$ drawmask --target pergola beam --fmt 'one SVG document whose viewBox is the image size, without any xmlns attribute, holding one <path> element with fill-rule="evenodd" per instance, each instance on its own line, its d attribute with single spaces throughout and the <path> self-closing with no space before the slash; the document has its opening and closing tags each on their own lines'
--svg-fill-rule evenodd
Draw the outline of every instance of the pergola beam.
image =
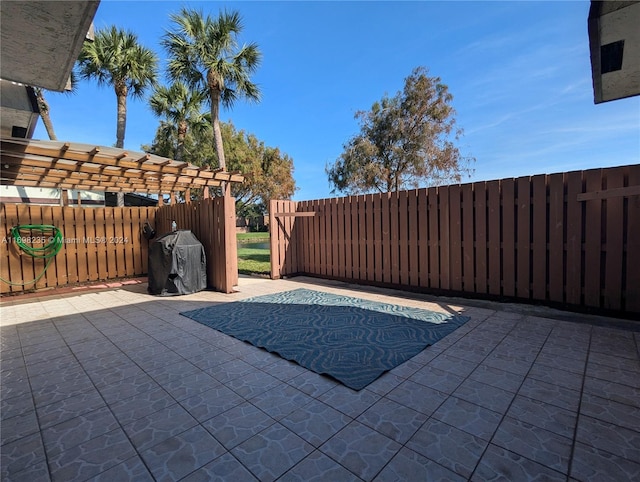
<svg viewBox="0 0 640 482">
<path fill-rule="evenodd" d="M 156 193 L 184 192 L 192 188 L 218 187 L 223 182 L 243 182 L 244 177 L 238 173 L 200 167 L 149 154 L 129 153 L 120 149 L 50 141 L 36 141 L 12 138 L 4 138 L 1 146 L 2 180 L 4 184 L 74 189 Z"/>
</svg>

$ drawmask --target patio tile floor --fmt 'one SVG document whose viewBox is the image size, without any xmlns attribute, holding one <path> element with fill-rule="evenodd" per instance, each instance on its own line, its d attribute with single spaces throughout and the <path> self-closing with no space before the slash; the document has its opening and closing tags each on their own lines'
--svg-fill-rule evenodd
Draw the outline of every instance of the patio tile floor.
<svg viewBox="0 0 640 482">
<path fill-rule="evenodd" d="M 519 480 L 605 481 L 640 480 L 640 324 L 532 307 L 439 298 L 301 277 L 279 281 L 242 277 L 236 293 L 229 295 L 207 292 L 172 298 L 149 297 L 143 285 L 57 296 L 4 298 L 0 304 L 0 376 L 1 414 L 0 480 L 5 481 L 251 481 L 325 481 Z M 443 312 L 462 312 L 472 320 L 359 392 L 181 316 L 178 312 L 302 287 Z"/>
</svg>

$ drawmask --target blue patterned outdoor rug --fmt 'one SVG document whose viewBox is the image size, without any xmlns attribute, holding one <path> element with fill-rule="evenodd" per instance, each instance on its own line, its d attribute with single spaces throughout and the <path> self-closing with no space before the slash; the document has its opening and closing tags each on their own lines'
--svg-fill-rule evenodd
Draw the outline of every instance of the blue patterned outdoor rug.
<svg viewBox="0 0 640 482">
<path fill-rule="evenodd" d="M 182 313 L 181 314 L 214 329 L 277 354 L 317 373 L 329 375 L 352 389 L 360 390 L 384 373 L 416 355 L 426 347 L 433 344 L 465 323 L 469 317 L 447 315 L 426 310 L 406 307 L 304 289 L 295 290 L 212 306 Z"/>
</svg>

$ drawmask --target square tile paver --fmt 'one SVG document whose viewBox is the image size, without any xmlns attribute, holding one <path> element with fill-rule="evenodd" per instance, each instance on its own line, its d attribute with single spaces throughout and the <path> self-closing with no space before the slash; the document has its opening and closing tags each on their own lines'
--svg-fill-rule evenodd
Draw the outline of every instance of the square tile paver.
<svg viewBox="0 0 640 482">
<path fill-rule="evenodd" d="M 63 482 L 74 480 L 86 480 L 98 474 L 127 460 L 136 455 L 135 451 L 127 437 L 121 429 L 116 429 L 74 446 L 69 449 L 49 457 L 49 464 L 52 480 Z M 105 453 L 109 453 L 109 457 L 104 457 Z"/>
<path fill-rule="evenodd" d="M 573 461 L 570 475 L 577 480 L 597 481 L 608 482 L 631 481 L 640 480 L 640 463 L 620 457 L 615 454 L 597 449 L 579 442 L 577 442 L 575 448 Z"/>
<path fill-rule="evenodd" d="M 262 481 L 270 482 L 275 480 L 295 465 L 313 451 L 313 447 L 281 424 L 276 423 L 234 448 L 231 452 L 241 463 Z"/>
<path fill-rule="evenodd" d="M 566 474 L 567 473 L 572 444 L 571 439 L 507 416 L 502 422 L 492 439 L 492 443 L 510 451 L 537 462 L 545 466 Z"/>
<path fill-rule="evenodd" d="M 317 447 L 323 443 L 353 420 L 351 418 L 336 410 L 328 405 L 317 400 L 313 400 L 308 404 L 301 408 L 280 419 L 280 423 L 287 427 L 299 436 L 311 444 Z"/>
<path fill-rule="evenodd" d="M 427 420 L 428 416 L 423 413 L 419 412 L 386 398 L 382 398 L 360 416 L 357 420 L 401 444 L 406 443 L 411 437 L 423 424 Z"/>
<path fill-rule="evenodd" d="M 398 452 L 389 463 L 374 480 L 376 482 L 390 482 L 414 480 L 418 481 L 443 480 L 454 482 L 463 482 L 467 479 L 458 475 L 439 464 L 405 447 Z"/>
<path fill-rule="evenodd" d="M 372 480 L 402 446 L 400 444 L 365 425 L 354 421 L 320 447 L 321 451 L 364 480 Z"/>
<path fill-rule="evenodd" d="M 255 406 L 247 402 L 243 403 L 232 408 L 219 415 L 204 422 L 203 425 L 209 432 L 229 450 L 255 435 L 275 423 L 275 420 Z"/>
<path fill-rule="evenodd" d="M 289 385 L 284 387 L 277 387 L 266 392 L 261 393 L 251 399 L 251 402 L 274 419 L 278 420 L 311 402 L 314 399 L 301 391 Z"/>
<path fill-rule="evenodd" d="M 321 452 L 315 451 L 282 476 L 279 480 L 281 482 L 321 482 L 325 481 L 338 482 L 359 482 L 361 479 Z"/>
<path fill-rule="evenodd" d="M 493 435 L 502 417 L 500 413 L 487 409 L 455 397 L 449 397 L 432 416 L 432 417 L 485 440 L 489 441 Z"/>
<path fill-rule="evenodd" d="M 42 431 L 42 435 L 46 450 L 50 457 L 66 451 L 80 444 L 112 431 L 118 428 L 118 424 L 116 420 L 108 409 L 104 407 L 47 428 Z"/>
<path fill-rule="evenodd" d="M 470 480 L 480 482 L 484 482 L 490 480 L 521 481 L 535 480 L 557 482 L 566 481 L 566 475 L 546 467 L 529 459 L 509 451 L 505 449 L 491 444 L 486 451 L 473 475 Z"/>
<path fill-rule="evenodd" d="M 0 457 L 1 479 L 13 482 L 85 480 L 110 482 L 123 480 L 250 481 L 325 481 L 524 480 L 605 481 L 640 480 L 640 324 L 561 312 L 536 307 L 471 300 L 462 308 L 455 300 L 308 278 L 273 280 L 240 277 L 238 291 L 229 295 L 208 291 L 177 297 L 151 297 L 143 284 L 56 296 L 45 294 L 23 301 L 14 296 L 0 301 Z M 281 292 L 301 287 L 440 311 L 460 311 L 471 318 L 465 325 L 359 391 L 183 317 L 179 313 L 210 304 Z"/>
<path fill-rule="evenodd" d="M 183 479 L 182 482 L 226 482 L 231 481 L 256 482 L 259 480 L 248 470 L 230 453 L 226 453 L 208 464 L 196 470 Z"/>
<path fill-rule="evenodd" d="M 410 449 L 432 460 L 466 478 L 470 477 L 476 465 L 488 444 L 487 441 L 440 421 L 432 418 L 425 423 L 411 438 L 406 445 Z"/>
<path fill-rule="evenodd" d="M 138 451 L 141 452 L 151 447 L 196 425 L 197 421 L 183 408 L 177 403 L 166 408 L 141 418 L 124 426 L 124 429 Z"/>
<path fill-rule="evenodd" d="M 141 456 L 157 481 L 171 481 L 178 480 L 205 465 L 226 452 L 223 446 L 201 426 L 196 426 L 163 441 L 142 452 Z"/>
</svg>

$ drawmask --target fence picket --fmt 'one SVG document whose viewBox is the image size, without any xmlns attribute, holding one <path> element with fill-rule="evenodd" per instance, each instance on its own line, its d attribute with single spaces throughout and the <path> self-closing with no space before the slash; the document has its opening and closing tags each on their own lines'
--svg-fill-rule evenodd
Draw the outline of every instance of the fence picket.
<svg viewBox="0 0 640 482">
<path fill-rule="evenodd" d="M 532 294 L 534 299 L 546 299 L 547 285 L 548 262 L 547 255 L 547 234 L 548 230 L 547 215 L 547 206 L 546 175 L 537 175 L 532 177 L 532 221 L 533 225 L 532 230 L 533 235 L 532 248 Z"/>
<path fill-rule="evenodd" d="M 629 312 L 640 313 L 640 268 L 640 223 L 640 196 L 636 195 L 627 198 L 627 209 L 626 264 L 625 268 L 626 274 L 624 300 L 625 298 L 625 304 L 624 308 Z M 635 166 L 630 166 L 628 177 L 628 186 L 640 186 L 640 165 Z"/>
<path fill-rule="evenodd" d="M 451 289 L 451 263 L 450 252 L 451 246 L 450 223 L 449 186 L 443 186 L 438 188 L 439 209 L 439 235 L 440 237 L 438 241 L 440 258 L 439 267 L 440 265 L 440 289 L 447 290 Z"/>
<path fill-rule="evenodd" d="M 516 278 L 516 296 L 523 299 L 530 299 L 531 293 L 530 287 L 531 277 L 531 178 L 523 177 L 517 178 L 517 255 Z"/>
<path fill-rule="evenodd" d="M 404 286 L 408 286 L 410 278 L 409 252 L 410 234 L 408 230 L 409 218 L 409 191 L 402 191 L 397 193 L 398 199 L 398 218 L 399 266 L 399 283 Z"/>
<path fill-rule="evenodd" d="M 337 262 L 336 270 L 334 270 L 334 275 L 340 278 L 345 278 L 346 268 L 346 249 L 345 226 L 345 197 L 336 198 L 335 213 L 337 243 L 335 243 Z M 336 260 L 334 258 L 334 264 L 336 264 Z"/>
<path fill-rule="evenodd" d="M 565 285 L 564 278 L 564 183 L 563 174 L 553 174 L 548 176 L 549 194 L 549 205 L 548 248 L 549 264 L 548 268 L 549 290 L 549 300 L 557 302 L 563 302 L 563 289 Z"/>
<path fill-rule="evenodd" d="M 601 211 L 602 199 L 584 200 L 586 213 L 585 220 L 585 238 L 584 255 L 585 259 L 584 282 L 584 305 L 593 307 L 600 306 L 600 296 L 601 250 L 602 227 L 601 222 Z M 598 191 L 602 189 L 602 173 L 600 169 L 595 169 L 584 172 L 586 192 Z"/>
<path fill-rule="evenodd" d="M 428 235 L 429 257 L 429 288 L 440 289 L 440 277 L 441 273 L 440 268 L 439 237 L 440 237 L 438 221 L 438 211 L 439 209 L 437 188 L 432 187 L 427 190 L 428 196 L 428 222 L 429 228 Z"/>
<path fill-rule="evenodd" d="M 18 213 L 18 209 L 16 205 L 10 205 L 2 204 L 1 208 L 2 212 L 2 218 L 5 224 L 4 236 L 0 248 L 0 276 L 5 280 L 16 283 L 22 281 L 22 269 L 20 256 L 16 255 L 18 248 L 15 243 L 9 232 L 10 228 L 19 224 Z M 0 285 L 3 293 L 22 290 L 21 286 L 13 286 L 3 281 Z"/>
<path fill-rule="evenodd" d="M 474 197 L 473 184 L 466 184 L 461 186 L 462 200 L 462 234 L 463 238 L 462 245 L 462 253 L 463 285 L 462 289 L 466 292 L 471 293 L 475 292 L 474 273 L 474 263 L 475 259 L 474 252 L 474 211 L 473 207 L 474 203 Z"/>
<path fill-rule="evenodd" d="M 487 183 L 487 239 L 487 251 L 488 257 L 487 261 L 488 269 L 488 292 L 493 295 L 499 296 L 501 293 L 501 222 L 500 181 L 491 181 Z"/>
<path fill-rule="evenodd" d="M 348 279 L 353 279 L 357 277 L 358 266 L 359 262 L 359 255 L 357 251 L 358 245 L 358 237 L 357 232 L 358 228 L 357 213 L 357 201 L 355 196 L 350 196 L 345 198 L 344 211 L 344 225 L 345 247 L 345 277 Z"/>
<path fill-rule="evenodd" d="M 511 297 L 516 295 L 515 286 L 516 249 L 515 238 L 516 223 L 515 208 L 515 179 L 505 179 L 501 180 L 502 202 L 502 215 L 501 219 L 502 237 L 502 281 L 503 295 Z"/>
<path fill-rule="evenodd" d="M 605 198 L 604 203 L 606 225 L 604 229 L 605 238 L 604 243 L 606 248 L 605 253 L 603 301 L 604 308 L 616 310 L 621 308 L 622 279 L 623 273 L 621 268 L 623 264 L 623 205 L 624 198 L 620 196 Z M 606 190 L 624 187 L 625 168 L 615 168 L 605 171 L 606 178 Z"/>
<path fill-rule="evenodd" d="M 400 212 L 399 209 L 399 201 L 398 192 L 389 193 L 388 211 L 389 225 L 389 241 L 387 244 L 389 251 L 388 259 L 390 260 L 390 279 L 392 284 L 400 284 L 400 264 L 399 221 Z"/>
<path fill-rule="evenodd" d="M 125 207 L 116 207 L 114 210 L 114 237 L 107 242 L 115 244 L 117 277 L 125 277 L 127 273 L 126 270 L 125 259 L 124 240 L 123 217 Z"/>
<path fill-rule="evenodd" d="M 582 291 L 581 278 L 582 270 L 582 252 L 583 240 L 582 236 L 583 210 L 583 203 L 577 200 L 578 194 L 582 193 L 582 172 L 575 171 L 566 174 L 567 195 L 566 208 L 566 275 L 565 282 L 566 302 L 572 304 L 577 305 L 581 303 Z"/>
<path fill-rule="evenodd" d="M 407 264 L 408 278 L 406 284 L 410 285 L 419 286 L 419 265 L 418 246 L 419 242 L 418 238 L 419 234 L 418 203 L 418 193 L 416 190 L 408 191 L 408 221 L 407 225 L 408 235 L 408 255 Z"/>
<path fill-rule="evenodd" d="M 382 218 L 382 198 L 380 194 L 376 194 L 372 196 L 373 203 L 371 213 L 373 221 L 374 257 L 373 255 L 374 275 L 375 282 L 383 282 L 384 278 L 384 268 L 383 263 L 385 263 L 382 240 L 383 235 Z M 386 264 L 388 265 L 388 259 Z"/>
<path fill-rule="evenodd" d="M 487 260 L 487 196 L 485 183 L 477 183 L 474 185 L 475 217 L 475 255 L 476 259 L 475 278 L 476 292 L 484 294 L 487 293 L 487 281 L 488 277 Z"/>
<path fill-rule="evenodd" d="M 62 207 L 61 214 L 63 228 L 64 246 L 66 268 L 65 275 L 67 283 L 77 283 L 79 280 L 78 271 L 78 265 L 77 248 L 79 243 L 76 241 L 78 237 L 74 220 L 74 214 L 77 209 L 72 207 Z"/>
</svg>

